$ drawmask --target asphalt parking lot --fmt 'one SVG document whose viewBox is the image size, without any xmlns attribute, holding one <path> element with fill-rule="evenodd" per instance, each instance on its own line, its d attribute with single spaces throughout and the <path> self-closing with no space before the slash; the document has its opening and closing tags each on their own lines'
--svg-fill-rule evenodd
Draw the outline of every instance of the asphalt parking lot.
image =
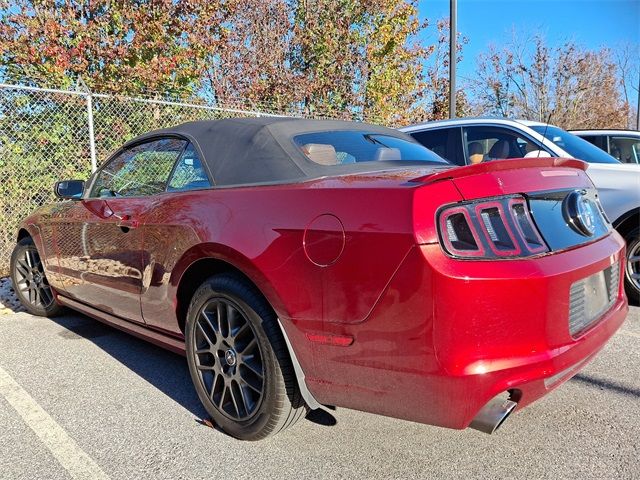
<svg viewBox="0 0 640 480">
<path fill-rule="evenodd" d="M 52 320 L 21 313 L 0 316 L 0 479 L 129 478 L 466 478 L 640 478 L 640 308 L 635 307 L 621 330 L 590 365 L 560 389 L 510 418 L 493 437 L 472 430 L 453 431 L 342 409 L 335 411 L 335 426 L 306 420 L 271 439 L 256 443 L 240 442 L 197 422 L 205 415 L 191 386 L 185 359 L 77 314 Z"/>
</svg>

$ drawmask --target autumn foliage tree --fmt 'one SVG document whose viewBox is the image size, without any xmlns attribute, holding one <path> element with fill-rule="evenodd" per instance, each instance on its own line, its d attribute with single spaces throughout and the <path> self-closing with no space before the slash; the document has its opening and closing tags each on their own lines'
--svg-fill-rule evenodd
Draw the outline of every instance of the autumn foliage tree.
<svg viewBox="0 0 640 480">
<path fill-rule="evenodd" d="M 426 78 L 422 62 L 431 55 L 433 48 L 422 44 L 416 40 L 417 35 L 428 27 L 428 23 L 420 21 L 417 14 L 417 2 L 382 1 L 372 2 L 370 18 L 365 19 L 362 30 L 363 48 L 361 75 L 362 111 L 364 117 L 378 120 L 380 124 L 405 125 L 421 119 L 424 115 L 424 100 L 427 89 Z"/>
<path fill-rule="evenodd" d="M 271 102 L 305 114 L 347 118 L 364 118 L 382 123 L 403 123 L 417 117 L 425 89 L 423 62 L 432 49 L 422 47 L 416 38 L 428 24 L 418 21 L 417 0 L 317 0 L 313 1 L 250 0 L 238 8 L 228 42 L 220 47 L 219 53 L 211 62 L 213 74 L 208 77 L 207 82 L 218 98 L 240 97 L 257 102 Z"/>
<path fill-rule="evenodd" d="M 196 1 L 151 0 L 147 1 L 97 0 L 82 2 L 55 0 L 0 0 L 0 61 L 7 77 L 30 78 L 66 87 L 72 79 L 80 75 L 90 88 L 118 93 L 137 93 L 144 91 L 181 93 L 198 86 L 201 74 L 203 60 L 224 41 L 226 30 L 224 23 L 229 18 L 230 6 L 223 0 Z"/>
<path fill-rule="evenodd" d="M 552 48 L 547 45 L 543 37 L 537 35 L 531 39 L 515 40 L 500 49 L 492 46 L 488 53 L 479 57 L 475 77 L 472 83 L 472 88 L 480 110 L 486 113 L 546 122 L 549 118 L 555 124 L 566 129 L 591 128 L 626 128 L 629 106 L 621 94 L 619 80 L 610 50 L 604 49 L 593 51 L 586 50 L 571 42 Z"/>
<path fill-rule="evenodd" d="M 426 31 L 433 29 L 428 22 L 418 19 L 418 0 L 318 0 L 297 2 L 293 35 L 292 67 L 302 78 L 301 83 L 304 93 L 303 103 L 306 109 L 330 115 L 350 116 L 388 125 L 397 126 L 434 118 L 436 96 L 432 88 L 434 72 L 439 76 L 449 71 L 446 63 L 437 66 L 439 58 L 448 53 L 448 39 L 442 34 L 447 25 L 444 20 L 436 23 L 438 33 L 434 44 L 426 44 L 424 40 Z M 441 82 L 440 95 L 449 86 Z M 459 105 L 465 105 L 463 98 Z"/>
<path fill-rule="evenodd" d="M 435 47 L 422 45 L 421 35 L 429 25 L 418 19 L 418 0 L 217 0 L 205 2 L 194 0 L 97 0 L 89 2 L 54 0 L 0 0 L 0 68 L 4 69 L 4 76 L 18 80 L 29 78 L 55 85 L 67 86 L 80 75 L 93 90 L 127 94 L 150 92 L 178 95 L 196 95 L 218 103 L 242 102 L 324 116 L 370 119 L 381 123 L 402 124 L 428 117 L 426 63 Z"/>
<path fill-rule="evenodd" d="M 225 31 L 224 40 L 209 49 L 203 63 L 201 82 L 201 93 L 217 103 L 246 102 L 266 108 L 270 107 L 287 106 L 297 100 L 295 94 L 299 81 L 290 64 L 292 13 L 288 2 L 280 0 L 245 0 L 241 2 L 228 3 L 227 8 L 230 15 Z"/>
</svg>

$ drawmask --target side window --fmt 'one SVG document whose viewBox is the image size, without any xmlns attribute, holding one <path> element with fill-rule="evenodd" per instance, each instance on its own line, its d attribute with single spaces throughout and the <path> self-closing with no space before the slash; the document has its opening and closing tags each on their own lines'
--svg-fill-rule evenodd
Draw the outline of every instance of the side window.
<svg viewBox="0 0 640 480">
<path fill-rule="evenodd" d="M 450 138 L 452 134 L 452 129 L 448 128 L 441 128 L 439 129 L 422 131 L 418 132 L 411 132 L 410 135 L 417 141 L 441 157 L 444 158 L 453 163 L 462 164 L 455 154 L 455 151 L 453 143 Z"/>
<path fill-rule="evenodd" d="M 610 136 L 610 154 L 623 163 L 640 163 L 640 138 L 626 137 L 620 137 Z"/>
<path fill-rule="evenodd" d="M 166 138 L 134 146 L 122 152 L 106 164 L 98 173 L 90 195 L 92 197 L 126 197 L 154 195 L 165 191 L 168 178 L 177 159 L 184 149 L 187 142 L 183 140 L 171 138 Z"/>
<path fill-rule="evenodd" d="M 596 146 L 600 147 L 598 140 L 597 142 L 597 137 L 592 135 L 579 135 L 580 137 Z"/>
<path fill-rule="evenodd" d="M 608 137 L 604 135 L 577 135 L 581 138 L 608 153 Z"/>
<path fill-rule="evenodd" d="M 202 164 L 202 162 L 194 146 L 189 144 L 178 161 L 168 184 L 167 191 L 183 191 L 196 189 L 209 188 L 211 184 Z"/>
<path fill-rule="evenodd" d="M 488 161 L 513 158 L 534 157 L 538 156 L 547 157 L 551 155 L 541 145 L 526 137 L 508 129 L 497 127 L 474 126 L 464 128 L 464 136 L 463 141 L 465 149 L 465 158 L 468 164 L 473 164 Z"/>
</svg>

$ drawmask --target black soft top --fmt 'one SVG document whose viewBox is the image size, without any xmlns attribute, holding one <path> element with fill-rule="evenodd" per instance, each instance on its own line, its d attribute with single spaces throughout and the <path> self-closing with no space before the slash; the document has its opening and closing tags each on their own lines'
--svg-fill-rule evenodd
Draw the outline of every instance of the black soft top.
<svg viewBox="0 0 640 480">
<path fill-rule="evenodd" d="M 126 147 L 160 136 L 177 136 L 186 138 L 196 145 L 217 186 L 290 182 L 346 173 L 379 170 L 386 163 L 388 168 L 397 168 L 402 162 L 374 162 L 381 165 L 375 166 L 368 162 L 345 165 L 320 165 L 309 160 L 293 142 L 293 138 L 299 134 L 348 130 L 382 134 L 417 143 L 411 136 L 390 128 L 363 123 L 334 120 L 319 120 L 279 117 L 261 117 L 259 118 L 236 118 L 217 120 L 189 122 L 170 128 L 149 132 L 126 143 Z"/>
</svg>

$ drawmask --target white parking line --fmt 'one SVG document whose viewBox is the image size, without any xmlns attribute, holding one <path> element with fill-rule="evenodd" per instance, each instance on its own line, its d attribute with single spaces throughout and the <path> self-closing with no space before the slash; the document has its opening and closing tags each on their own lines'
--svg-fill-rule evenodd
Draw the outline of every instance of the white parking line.
<svg viewBox="0 0 640 480">
<path fill-rule="evenodd" d="M 16 411 L 24 421 L 39 438 L 57 460 L 66 470 L 73 479 L 110 479 L 100 468 L 78 445 L 54 419 L 1 367 L 0 368 L 0 393 Z"/>
</svg>

